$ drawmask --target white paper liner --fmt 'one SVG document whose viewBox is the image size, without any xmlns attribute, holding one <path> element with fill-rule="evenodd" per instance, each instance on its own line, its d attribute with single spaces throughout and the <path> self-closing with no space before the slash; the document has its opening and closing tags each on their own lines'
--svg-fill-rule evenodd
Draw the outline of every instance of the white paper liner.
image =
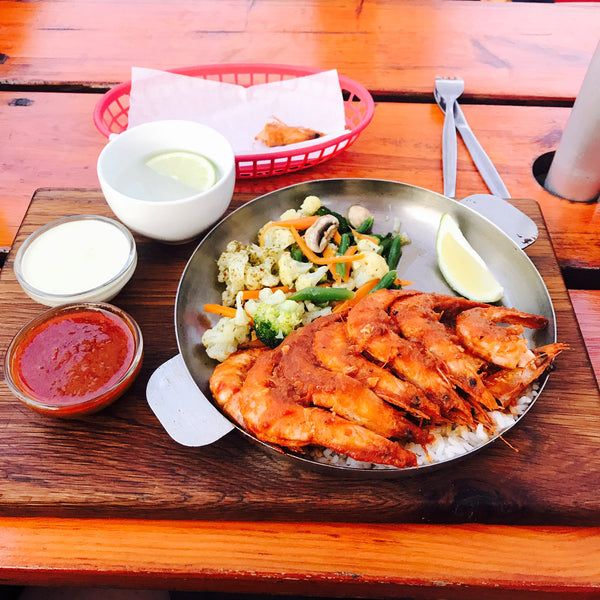
<svg viewBox="0 0 600 600">
<path fill-rule="evenodd" d="M 283 149 L 297 148 L 335 138 L 345 132 L 345 119 L 344 104 L 337 71 L 331 70 L 311 75 L 245 87 L 239 85 L 133 66 L 128 119 L 128 128 L 150 121 L 169 119 L 180 119 L 200 122 L 217 130 L 228 139 L 237 155 L 279 152 Z M 287 146 L 269 147 L 254 138 L 274 117 L 291 126 L 311 128 L 326 135 L 315 140 Z"/>
</svg>

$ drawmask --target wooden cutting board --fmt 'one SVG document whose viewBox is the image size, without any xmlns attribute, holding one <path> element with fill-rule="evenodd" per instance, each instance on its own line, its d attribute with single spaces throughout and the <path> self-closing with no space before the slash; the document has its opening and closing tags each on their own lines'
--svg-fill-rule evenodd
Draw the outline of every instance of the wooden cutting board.
<svg viewBox="0 0 600 600">
<path fill-rule="evenodd" d="M 530 200 L 513 201 L 535 220 L 540 228 L 539 240 L 526 250 L 543 277 L 554 302 L 559 340 L 572 348 L 560 357 L 543 393 L 523 420 L 504 437 L 475 454 L 436 470 L 397 479 L 370 479 L 307 470 L 295 463 L 266 453 L 235 431 L 209 447 L 190 448 L 179 445 L 168 436 L 148 406 L 145 397 L 146 382 L 155 369 L 178 352 L 174 328 L 174 301 L 179 279 L 196 243 L 169 247 L 138 236 L 139 263 L 133 279 L 112 302 L 130 313 L 142 327 L 146 351 L 142 372 L 129 392 L 105 411 L 79 420 L 63 421 L 41 416 L 20 405 L 2 381 L 0 388 L 0 515 L 100 516 L 300 521 L 482 523 L 587 525 L 600 524 L 600 470 L 596 464 L 600 453 L 600 394 L 538 205 Z M 31 232 L 53 219 L 72 214 L 112 214 L 98 190 L 49 189 L 37 191 L 0 277 L 0 354 L 2 362 L 7 345 L 19 328 L 45 308 L 26 297 L 12 271 L 15 251 Z M 251 197 L 236 195 L 232 204 L 233 209 Z"/>
</svg>

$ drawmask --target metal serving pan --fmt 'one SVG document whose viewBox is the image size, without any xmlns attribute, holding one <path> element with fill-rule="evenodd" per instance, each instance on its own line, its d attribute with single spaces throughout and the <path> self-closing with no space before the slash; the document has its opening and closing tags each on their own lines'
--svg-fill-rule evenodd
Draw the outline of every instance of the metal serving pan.
<svg viewBox="0 0 600 600">
<path fill-rule="evenodd" d="M 404 247 L 398 269 L 398 277 L 414 282 L 414 288 L 426 292 L 453 294 L 438 270 L 435 249 L 435 240 L 439 222 L 443 213 L 453 214 L 465 236 L 489 266 L 506 291 L 501 304 L 544 316 L 549 320 L 548 328 L 540 331 L 526 330 L 530 345 L 539 346 L 556 342 L 555 315 L 551 299 L 543 279 L 529 258 L 512 240 L 493 224 L 472 209 L 437 193 L 411 185 L 392 181 L 365 179 L 327 179 L 293 185 L 264 195 L 248 203 L 232 213 L 211 230 L 194 251 L 181 277 L 175 305 L 175 323 L 178 346 L 185 364 L 195 383 L 220 412 L 224 414 L 210 395 L 209 379 L 216 363 L 208 357 L 201 342 L 204 332 L 215 324 L 219 317 L 203 313 L 204 303 L 221 303 L 222 285 L 217 283 L 217 260 L 229 241 L 236 240 L 246 243 L 255 242 L 258 230 L 268 221 L 277 219 L 288 208 L 298 208 L 306 196 L 316 194 L 327 207 L 344 215 L 350 204 L 359 203 L 369 208 L 375 217 L 375 232 L 390 231 L 397 219 L 401 224 L 401 231 L 407 233 L 412 243 Z M 404 469 L 363 469 L 372 476 L 413 473 L 437 467 L 452 461 L 448 460 Z M 364 470 L 339 466 L 323 465 L 305 457 L 277 448 L 277 452 L 312 467 L 355 472 Z M 240 428 L 243 433 L 270 451 L 276 448 L 258 440 Z M 462 458 L 495 440 L 496 436 L 472 451 L 458 458 Z M 545 374 L 540 381 L 540 392 L 547 378 Z M 516 424 L 532 406 L 533 402 L 515 423 Z"/>
</svg>

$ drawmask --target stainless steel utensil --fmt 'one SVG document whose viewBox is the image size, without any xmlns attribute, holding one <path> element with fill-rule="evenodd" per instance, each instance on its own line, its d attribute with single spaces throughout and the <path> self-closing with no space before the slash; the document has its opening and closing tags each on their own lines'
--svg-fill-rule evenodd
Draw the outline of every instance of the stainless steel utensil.
<svg viewBox="0 0 600 600">
<path fill-rule="evenodd" d="M 454 122 L 474 162 L 492 194 L 477 194 L 466 197 L 462 201 L 487 218 L 503 230 L 522 248 L 529 246 L 537 239 L 539 231 L 535 222 L 521 211 L 505 200 L 510 195 L 497 170 L 472 131 L 458 102 L 452 101 Z M 443 135 L 444 189 L 446 194 L 446 169 L 453 165 L 456 171 L 456 144 L 451 148 L 445 148 Z M 454 81 L 436 79 L 434 94 L 437 103 L 446 116 L 444 123 L 444 128 L 448 120 L 448 112 L 447 108 L 450 104 L 440 89 L 439 82 Z M 450 164 L 446 165 L 446 156 L 450 156 Z"/>
<path fill-rule="evenodd" d="M 523 249 L 535 242 L 539 233 L 536 223 L 527 215 L 510 203 L 497 196 L 488 194 L 475 194 L 464 198 L 460 203 L 470 207 L 489 220 L 502 230 L 522 249 Z"/>
<path fill-rule="evenodd" d="M 444 195 L 454 199 L 456 187 L 457 159 L 456 146 L 456 139 L 455 116 L 454 110 L 446 110 L 442 138 L 443 167 L 444 189 Z M 458 98 L 464 90 L 464 83 L 462 79 L 458 78 L 446 78 L 436 77 L 434 92 L 437 102 L 443 101 L 445 106 L 449 108 L 453 108 Z"/>
</svg>

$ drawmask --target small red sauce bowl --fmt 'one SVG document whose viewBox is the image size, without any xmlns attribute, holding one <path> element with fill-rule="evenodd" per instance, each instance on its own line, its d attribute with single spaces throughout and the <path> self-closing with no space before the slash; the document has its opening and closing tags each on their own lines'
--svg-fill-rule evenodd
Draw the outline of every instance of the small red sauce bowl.
<svg viewBox="0 0 600 600">
<path fill-rule="evenodd" d="M 143 341 L 140 328 L 130 315 L 115 306 L 99 302 L 89 302 L 63 305 L 44 312 L 32 320 L 17 333 L 8 348 L 5 361 L 5 379 L 13 394 L 31 409 L 44 414 L 65 418 L 80 416 L 96 412 L 112 403 L 126 391 L 139 373 L 143 356 Z"/>
</svg>

